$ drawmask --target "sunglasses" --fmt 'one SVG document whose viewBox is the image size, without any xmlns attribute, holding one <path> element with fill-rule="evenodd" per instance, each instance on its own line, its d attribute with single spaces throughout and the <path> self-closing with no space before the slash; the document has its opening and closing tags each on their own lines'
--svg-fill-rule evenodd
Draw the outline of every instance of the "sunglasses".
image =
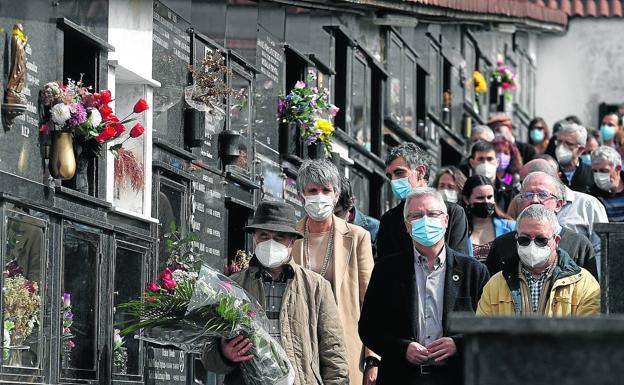
<svg viewBox="0 0 624 385">
<path fill-rule="evenodd" d="M 554 238 L 554 234 L 552 237 L 536 237 L 533 239 L 527 236 L 517 236 L 516 234 L 516 239 L 517 243 L 521 246 L 527 246 L 533 241 L 537 247 L 543 247 L 547 246 L 549 241 Z"/>
</svg>

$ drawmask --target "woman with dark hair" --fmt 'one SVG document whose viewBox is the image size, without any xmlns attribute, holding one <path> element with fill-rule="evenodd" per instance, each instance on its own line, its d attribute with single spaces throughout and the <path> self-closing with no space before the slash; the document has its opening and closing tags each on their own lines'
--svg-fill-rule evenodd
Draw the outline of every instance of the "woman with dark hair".
<svg viewBox="0 0 624 385">
<path fill-rule="evenodd" d="M 468 247 L 469 253 L 480 261 L 485 262 L 493 241 L 497 236 L 516 230 L 516 223 L 500 210 L 496 205 L 494 195 L 494 185 L 490 179 L 480 175 L 475 175 L 468 178 L 465 183 L 462 191 L 462 195 L 464 206 L 469 224 L 470 235 L 468 238 Z"/>
<path fill-rule="evenodd" d="M 462 190 L 467 177 L 462 173 L 460 169 L 454 166 L 445 166 L 438 171 L 431 185 L 434 188 L 441 194 L 446 202 L 458 203 L 458 198 Z"/>
<path fill-rule="evenodd" d="M 544 153 L 548 147 L 549 141 L 551 134 L 550 130 L 543 118 L 539 117 L 535 117 L 529 124 L 528 128 L 529 130 L 529 136 L 530 142 L 534 147 L 538 156 Z"/>
</svg>

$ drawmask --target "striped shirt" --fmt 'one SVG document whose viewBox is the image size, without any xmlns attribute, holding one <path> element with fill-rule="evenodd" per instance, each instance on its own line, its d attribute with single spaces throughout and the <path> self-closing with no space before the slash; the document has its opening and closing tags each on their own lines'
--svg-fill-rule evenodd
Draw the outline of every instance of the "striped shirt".
<svg viewBox="0 0 624 385">
<path fill-rule="evenodd" d="M 603 196 L 599 198 L 604 205 L 605 206 L 609 222 L 624 222 L 624 191 L 622 192 L 607 196 Z"/>
</svg>

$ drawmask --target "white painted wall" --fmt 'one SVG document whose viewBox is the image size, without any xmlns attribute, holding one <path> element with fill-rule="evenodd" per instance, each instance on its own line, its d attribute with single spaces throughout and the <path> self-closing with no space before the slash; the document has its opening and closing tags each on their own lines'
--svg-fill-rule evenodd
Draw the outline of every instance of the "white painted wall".
<svg viewBox="0 0 624 385">
<path fill-rule="evenodd" d="M 152 46 L 153 2 L 149 0 L 109 0 L 109 33 L 108 42 L 115 47 L 115 52 L 109 53 L 109 60 L 117 60 L 120 65 L 127 69 L 144 78 L 150 79 L 152 74 Z"/>
<path fill-rule="evenodd" d="M 542 116 L 550 126 L 567 115 L 576 114 L 587 127 L 596 128 L 598 121 L 598 105 L 603 102 L 617 104 L 624 103 L 624 29 L 623 19 L 584 18 L 580 19 L 571 19 L 568 32 L 564 36 L 550 35 L 541 35 L 537 44 L 537 63 L 536 110 L 538 116 Z"/>
</svg>

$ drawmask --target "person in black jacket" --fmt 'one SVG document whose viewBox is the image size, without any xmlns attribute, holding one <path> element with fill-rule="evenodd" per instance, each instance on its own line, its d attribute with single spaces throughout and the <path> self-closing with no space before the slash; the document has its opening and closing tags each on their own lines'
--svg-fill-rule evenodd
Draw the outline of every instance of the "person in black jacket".
<svg viewBox="0 0 624 385">
<path fill-rule="evenodd" d="M 556 158 L 559 164 L 560 170 L 561 181 L 572 190 L 586 193 L 591 191 L 595 185 L 591 166 L 580 161 L 580 157 L 584 151 L 587 139 L 587 130 L 583 126 L 573 123 L 563 123 L 559 130 L 555 151 Z"/>
<path fill-rule="evenodd" d="M 543 172 L 534 172 L 527 175 L 524 179 L 520 196 L 519 208 L 521 211 L 533 204 L 540 204 L 555 213 L 559 212 L 565 201 L 565 189 L 555 177 Z M 594 252 L 591 242 L 584 236 L 563 227 L 559 234 L 561 238 L 559 247 L 568 253 L 577 265 L 583 267 L 598 280 L 598 271 Z M 519 259 L 515 237 L 516 230 L 497 237 L 493 242 L 486 260 L 486 265 L 491 276 L 502 270 L 509 264 L 517 264 Z"/>
<path fill-rule="evenodd" d="M 460 254 L 445 245 L 443 236 L 448 220 L 445 205 L 440 194 L 431 188 L 417 188 L 407 197 L 404 224 L 413 241 L 410 245 L 403 245 L 397 254 L 386 257 L 375 265 L 364 300 L 359 325 L 359 333 L 362 341 L 383 357 L 378 370 L 377 385 L 414 384 L 427 384 L 446 385 L 463 383 L 460 335 L 449 335 L 448 322 L 449 314 L 454 311 L 475 312 L 484 286 L 490 277 L 485 266 L 473 258 Z"/>
<path fill-rule="evenodd" d="M 387 211 L 381 218 L 376 242 L 377 252 L 377 260 L 410 247 L 411 239 L 405 228 L 403 214 L 405 198 L 413 188 L 426 186 L 429 175 L 429 162 L 426 153 L 413 143 L 404 143 L 390 150 L 386 163 L 386 174 L 391 181 L 393 193 L 401 202 L 395 207 Z M 467 238 L 469 233 L 467 220 L 463 208 L 453 203 L 447 203 L 449 222 L 445 236 L 446 242 L 449 247 L 468 255 Z"/>
</svg>

